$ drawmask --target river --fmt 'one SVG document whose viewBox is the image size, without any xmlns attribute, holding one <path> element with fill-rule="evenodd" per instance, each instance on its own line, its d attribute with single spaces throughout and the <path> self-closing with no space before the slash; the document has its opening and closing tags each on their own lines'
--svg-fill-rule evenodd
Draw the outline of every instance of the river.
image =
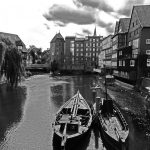
<svg viewBox="0 0 150 150">
<path fill-rule="evenodd" d="M 39 75 L 33 76 L 29 78 L 21 84 L 21 86 L 14 90 L 12 90 L 4 85 L 0 87 L 0 142 L 0 150 L 53 150 L 53 143 L 52 145 L 53 137 L 52 124 L 55 115 L 58 110 L 62 104 L 70 98 L 79 90 L 84 98 L 86 99 L 89 104 L 93 104 L 91 89 L 92 83 L 97 79 L 93 76 L 70 76 L 54 77 L 50 77 L 46 75 Z M 147 139 L 142 132 L 138 130 L 133 122 L 131 117 L 125 112 L 123 112 L 126 119 L 129 125 L 130 130 L 129 139 L 129 150 L 149 150 L 147 143 Z M 100 137 L 96 137 L 92 131 L 89 138 L 89 139 L 82 143 L 86 144 L 80 149 L 85 150 L 106 150 Z"/>
</svg>

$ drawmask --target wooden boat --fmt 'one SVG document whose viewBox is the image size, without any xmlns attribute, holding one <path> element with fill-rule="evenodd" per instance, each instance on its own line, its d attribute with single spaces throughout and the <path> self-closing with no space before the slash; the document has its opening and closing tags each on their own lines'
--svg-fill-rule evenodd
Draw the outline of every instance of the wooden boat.
<svg viewBox="0 0 150 150">
<path fill-rule="evenodd" d="M 56 117 L 55 121 L 53 125 L 54 132 L 54 136 L 59 139 L 61 147 L 65 147 L 67 143 L 72 143 L 72 140 L 76 141 L 77 140 L 83 137 L 84 137 L 90 128 L 92 121 L 92 115 L 91 110 L 88 104 L 85 99 L 81 96 L 80 92 L 78 91 L 75 95 L 64 104 L 59 110 L 56 115 Z"/>
<path fill-rule="evenodd" d="M 114 85 L 115 81 L 115 79 L 113 75 L 107 75 L 106 74 L 105 79 L 103 83 L 106 85 L 110 86 Z"/>
<path fill-rule="evenodd" d="M 128 146 L 128 138 L 129 130 L 128 125 L 125 119 L 122 114 L 118 108 L 113 102 L 113 100 L 109 100 L 104 98 L 101 99 L 100 108 L 98 113 L 99 125 L 101 126 L 99 126 L 101 133 L 101 135 L 104 141 L 109 148 L 116 150 L 126 150 Z"/>
</svg>

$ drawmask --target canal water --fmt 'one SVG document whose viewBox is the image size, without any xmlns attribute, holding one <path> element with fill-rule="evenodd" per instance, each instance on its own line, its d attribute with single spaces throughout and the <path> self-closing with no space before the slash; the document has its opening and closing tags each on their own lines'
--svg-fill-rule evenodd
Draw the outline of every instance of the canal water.
<svg viewBox="0 0 150 150">
<path fill-rule="evenodd" d="M 52 124 L 56 113 L 62 104 L 70 98 L 79 90 L 82 95 L 87 101 L 89 104 L 93 104 L 92 97 L 91 89 L 92 83 L 96 81 L 96 78 L 93 76 L 70 76 L 54 77 L 50 77 L 46 75 L 39 75 L 33 76 L 24 81 L 21 86 L 16 89 L 12 90 L 4 85 L 0 87 L 0 150 L 52 150 L 57 149 L 53 147 L 53 135 Z M 129 150 L 149 150 L 148 144 L 148 140 L 143 132 L 139 131 L 134 124 L 131 117 L 127 113 L 123 112 L 126 119 L 129 125 L 130 130 L 129 141 Z M 83 141 L 78 144 L 81 145 L 76 147 L 75 150 L 104 150 L 106 149 L 100 137 L 100 134 L 94 134 L 95 132 L 91 131 L 90 135 Z"/>
</svg>

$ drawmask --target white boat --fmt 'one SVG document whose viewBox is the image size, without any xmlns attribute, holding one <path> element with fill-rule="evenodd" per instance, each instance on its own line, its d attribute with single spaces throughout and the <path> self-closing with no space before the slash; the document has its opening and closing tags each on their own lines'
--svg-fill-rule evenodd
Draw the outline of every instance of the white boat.
<svg viewBox="0 0 150 150">
<path fill-rule="evenodd" d="M 60 146 L 63 148 L 68 144 L 72 145 L 71 144 L 78 141 L 80 142 L 79 139 L 83 138 L 88 132 L 90 128 L 92 121 L 92 116 L 91 109 L 86 101 L 82 96 L 79 91 L 76 94 L 66 102 L 59 110 L 56 115 L 56 117 L 53 125 L 54 133 L 55 140 L 60 141 L 56 143 L 61 145 Z"/>
</svg>

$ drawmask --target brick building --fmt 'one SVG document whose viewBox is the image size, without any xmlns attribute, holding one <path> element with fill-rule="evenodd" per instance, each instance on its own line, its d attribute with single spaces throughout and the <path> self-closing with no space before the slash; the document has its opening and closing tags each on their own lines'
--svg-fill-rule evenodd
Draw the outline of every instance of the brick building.
<svg viewBox="0 0 150 150">
<path fill-rule="evenodd" d="M 100 44 L 102 40 L 103 37 L 101 36 L 97 36 L 96 33 L 96 28 L 95 28 L 93 36 L 88 36 L 84 38 L 78 38 L 74 36 L 67 36 L 65 39 L 65 45 L 64 62 L 64 69 L 71 70 L 77 70 L 90 71 L 98 66 L 98 55 L 100 51 Z"/>
<path fill-rule="evenodd" d="M 54 60 L 58 63 L 60 68 L 64 67 L 63 66 L 64 60 L 64 41 L 65 43 L 64 39 L 60 33 L 57 33 L 53 38 L 50 43 L 50 61 L 53 62 Z"/>
</svg>

